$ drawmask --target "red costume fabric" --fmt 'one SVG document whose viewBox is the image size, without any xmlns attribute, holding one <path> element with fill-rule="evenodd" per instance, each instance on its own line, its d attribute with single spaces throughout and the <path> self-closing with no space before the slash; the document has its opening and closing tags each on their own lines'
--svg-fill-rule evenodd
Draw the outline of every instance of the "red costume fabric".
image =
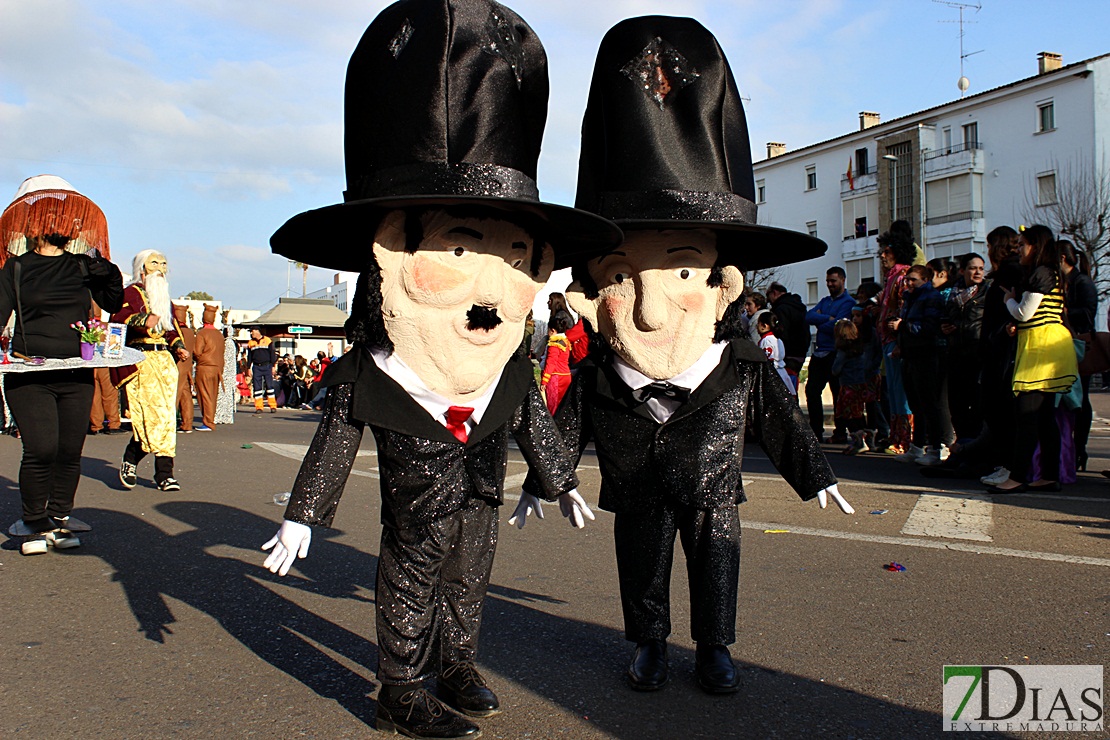
<svg viewBox="0 0 1110 740">
<path fill-rule="evenodd" d="M 544 369 L 541 381 L 545 394 L 545 401 L 549 410 L 553 415 L 570 384 L 571 378 L 569 366 L 571 344 L 567 335 L 561 334 L 549 335 Z"/>
</svg>

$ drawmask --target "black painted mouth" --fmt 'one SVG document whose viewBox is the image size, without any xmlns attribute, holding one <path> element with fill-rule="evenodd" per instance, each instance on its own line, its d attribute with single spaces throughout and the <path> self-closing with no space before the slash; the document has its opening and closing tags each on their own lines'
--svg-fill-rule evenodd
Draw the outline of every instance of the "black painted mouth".
<svg viewBox="0 0 1110 740">
<path fill-rule="evenodd" d="M 495 309 L 475 305 L 467 311 L 467 328 L 470 330 L 483 330 L 488 331 L 494 329 L 503 322 Z"/>
</svg>

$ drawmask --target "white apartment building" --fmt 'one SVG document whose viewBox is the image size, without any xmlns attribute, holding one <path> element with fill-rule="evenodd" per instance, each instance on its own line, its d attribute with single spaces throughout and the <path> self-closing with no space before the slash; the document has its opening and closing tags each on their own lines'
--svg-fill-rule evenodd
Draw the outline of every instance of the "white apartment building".
<svg viewBox="0 0 1110 740">
<path fill-rule="evenodd" d="M 986 258 L 986 234 L 996 226 L 1036 222 L 1036 208 L 1056 201 L 1057 179 L 1077 164 L 1110 166 L 1107 146 L 1110 133 L 1110 54 L 1064 66 L 1059 55 L 1044 51 L 1038 55 L 1038 75 L 882 123 L 878 113 L 860 112 L 860 130 L 789 152 L 783 144 L 767 143 L 768 158 L 754 164 L 760 223 L 807 232 L 824 240 L 830 248 L 824 257 L 780 268 L 774 277 L 813 306 L 825 293 L 824 272 L 833 265 L 845 266 L 849 291 L 865 280 L 881 280 L 876 237 L 897 217 L 909 221 L 928 258 L 957 256 L 973 251 Z"/>
<path fill-rule="evenodd" d="M 351 311 L 350 303 L 353 299 L 358 276 L 358 272 L 336 272 L 333 277 L 333 283 L 321 289 L 307 293 L 304 297 L 307 298 L 331 300 L 336 307 L 349 315 Z"/>
</svg>

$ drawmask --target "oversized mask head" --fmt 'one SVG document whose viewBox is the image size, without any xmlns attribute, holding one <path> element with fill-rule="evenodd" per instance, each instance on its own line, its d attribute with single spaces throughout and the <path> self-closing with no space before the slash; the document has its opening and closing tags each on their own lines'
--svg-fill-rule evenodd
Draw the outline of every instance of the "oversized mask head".
<svg viewBox="0 0 1110 740">
<path fill-rule="evenodd" d="M 430 210 L 417 217 L 418 231 L 401 210 L 390 213 L 378 228 L 373 249 L 381 274 L 382 313 L 386 331 L 396 353 L 432 391 L 462 402 L 477 397 L 487 390 L 522 341 L 526 319 L 535 297 L 550 275 L 554 259 L 552 250 L 521 227 L 497 218 L 456 217 L 440 210 Z"/>
<path fill-rule="evenodd" d="M 571 307 L 589 321 L 619 356 L 643 374 L 656 380 L 670 379 L 693 365 L 712 344 L 717 324 L 730 304 L 739 297 L 743 289 L 743 275 L 734 265 L 715 267 L 718 255 L 715 233 L 707 229 L 687 230 L 639 230 L 626 232 L 626 239 L 619 249 L 600 258 L 591 258 L 585 267 L 597 290 L 596 298 L 588 298 L 581 285 L 572 285 L 567 296 Z"/>
<path fill-rule="evenodd" d="M 143 275 L 146 276 L 153 274 L 158 274 L 165 278 L 168 270 L 168 264 L 165 255 L 157 252 L 151 252 L 145 259 L 143 266 Z"/>
</svg>

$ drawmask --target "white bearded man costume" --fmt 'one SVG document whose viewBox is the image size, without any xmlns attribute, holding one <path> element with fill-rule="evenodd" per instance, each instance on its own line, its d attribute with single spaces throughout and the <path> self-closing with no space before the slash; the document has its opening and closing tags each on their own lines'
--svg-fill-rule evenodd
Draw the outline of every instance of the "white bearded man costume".
<svg viewBox="0 0 1110 740">
<path fill-rule="evenodd" d="M 178 377 L 177 359 L 186 359 L 188 354 L 173 315 L 167 279 L 168 266 L 165 255 L 155 250 L 143 250 L 134 257 L 132 283 L 125 288 L 123 307 L 111 316 L 111 321 L 127 324 L 126 346 L 145 352 L 145 359 L 140 364 L 111 369 L 114 385 L 126 388 L 134 436 L 125 450 L 120 469 L 120 481 L 128 490 L 137 484 L 137 465 L 148 453 L 155 456 L 155 483 L 161 491 L 178 491 L 181 487 L 173 475 L 174 460 L 176 452 L 176 404 Z"/>
<path fill-rule="evenodd" d="M 346 331 L 354 348 L 330 366 L 322 381 L 328 388 L 322 421 L 298 474 L 280 530 L 263 548 L 274 548 L 265 565 L 283 576 L 308 549 L 313 525 L 330 526 L 366 427 L 374 434 L 381 474 L 382 534 L 376 593 L 379 662 L 378 729 L 417 738 L 474 737 L 479 727 L 451 709 L 475 718 L 497 714 L 500 704 L 475 666 L 483 604 L 497 539 L 497 511 L 502 502 L 509 435 L 514 438 L 545 499 L 558 502 L 576 527 L 593 515 L 575 490 L 577 481 L 521 345 L 529 308 L 555 266 L 575 248 L 612 248 L 621 240 L 618 228 L 593 214 L 540 202 L 534 180 L 546 114 L 548 86 L 544 50 L 530 27 L 512 11 L 490 0 L 401 0 L 383 11 L 367 29 L 348 67 L 346 109 L 347 202 L 295 216 L 270 239 L 275 253 L 328 268 L 361 271 Z M 439 698 L 424 685 L 434 677 Z"/>
</svg>

